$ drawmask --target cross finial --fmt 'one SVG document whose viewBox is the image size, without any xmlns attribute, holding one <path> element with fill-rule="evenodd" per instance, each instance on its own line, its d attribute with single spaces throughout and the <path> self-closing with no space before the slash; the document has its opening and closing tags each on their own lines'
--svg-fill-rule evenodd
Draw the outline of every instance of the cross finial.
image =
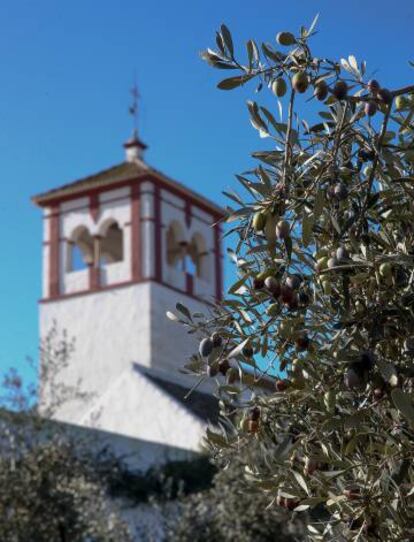
<svg viewBox="0 0 414 542">
<path fill-rule="evenodd" d="M 137 160 L 143 161 L 143 153 L 147 147 L 138 137 L 138 101 L 140 96 L 137 85 L 136 80 L 131 90 L 132 101 L 129 107 L 129 113 L 133 119 L 133 130 L 132 137 L 123 145 L 126 150 L 126 162 L 134 162 Z"/>
<path fill-rule="evenodd" d="M 134 133 L 137 134 L 138 130 L 138 101 L 140 97 L 137 84 L 135 80 L 132 90 L 131 88 L 132 102 L 129 108 L 129 113 L 132 117 L 133 119 L 133 123 Z"/>
</svg>

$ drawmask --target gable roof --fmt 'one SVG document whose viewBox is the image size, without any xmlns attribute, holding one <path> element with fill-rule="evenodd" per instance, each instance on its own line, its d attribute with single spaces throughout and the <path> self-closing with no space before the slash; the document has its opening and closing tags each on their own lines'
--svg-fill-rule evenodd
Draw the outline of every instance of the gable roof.
<svg viewBox="0 0 414 542">
<path fill-rule="evenodd" d="M 133 162 L 122 162 L 107 169 L 102 170 L 96 173 L 91 175 L 36 195 L 32 197 L 32 201 L 37 205 L 41 207 L 49 205 L 57 200 L 82 194 L 92 189 L 98 189 L 123 183 L 127 181 L 137 181 L 141 180 L 145 177 L 152 177 L 162 182 L 167 188 L 169 187 L 183 194 L 189 195 L 198 203 L 202 206 L 206 207 L 212 212 L 217 215 L 224 216 L 225 212 L 221 207 L 177 181 L 172 179 L 156 169 L 141 161 L 138 160 Z"/>
<path fill-rule="evenodd" d="M 195 390 L 190 391 L 190 388 L 185 387 L 173 382 L 165 380 L 151 372 L 148 369 L 144 370 L 140 367 L 134 364 L 134 368 L 159 388 L 172 397 L 193 414 L 204 422 L 209 422 L 217 425 L 219 417 L 219 410 L 218 399 L 212 395 Z"/>
</svg>

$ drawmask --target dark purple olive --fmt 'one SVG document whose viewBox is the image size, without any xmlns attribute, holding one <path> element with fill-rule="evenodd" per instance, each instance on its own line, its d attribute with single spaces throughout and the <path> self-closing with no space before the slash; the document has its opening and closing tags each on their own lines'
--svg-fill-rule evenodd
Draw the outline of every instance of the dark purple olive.
<svg viewBox="0 0 414 542">
<path fill-rule="evenodd" d="M 349 260 L 349 254 L 345 247 L 339 247 L 336 251 L 336 257 L 339 262 L 343 262 Z"/>
<path fill-rule="evenodd" d="M 250 412 L 250 419 L 254 421 L 258 421 L 260 419 L 261 411 L 259 407 L 257 406 L 256 406 L 252 408 Z"/>
<path fill-rule="evenodd" d="M 355 369 L 351 367 L 352 368 L 348 368 L 344 375 L 344 383 L 347 388 L 351 390 L 353 390 L 361 387 L 362 383 L 362 379 L 361 379 L 359 374 L 358 373 Z"/>
<path fill-rule="evenodd" d="M 300 287 L 302 280 L 300 276 L 298 275 L 291 275 L 286 278 L 285 283 L 288 287 L 294 290 L 298 289 Z"/>
<path fill-rule="evenodd" d="M 348 194 L 348 190 L 344 183 L 337 183 L 334 187 L 334 194 L 336 198 L 340 201 L 341 201 L 347 198 Z"/>
<path fill-rule="evenodd" d="M 377 111 L 377 104 L 375 101 L 371 100 L 367 102 L 366 101 L 364 108 L 365 113 L 366 115 L 371 117 L 375 115 Z"/>
<path fill-rule="evenodd" d="M 213 343 L 214 348 L 217 348 L 221 346 L 223 341 L 222 338 L 219 333 L 215 332 L 211 335 L 211 339 Z"/>
<path fill-rule="evenodd" d="M 372 351 L 368 350 L 367 350 L 360 353 L 359 363 L 365 368 L 363 369 L 371 370 L 375 364 L 376 360 L 376 356 L 375 355 Z"/>
<path fill-rule="evenodd" d="M 335 83 L 335 84 L 332 91 L 333 95 L 339 100 L 346 98 L 348 91 L 348 86 L 346 82 L 341 80 L 340 80 Z"/>
<path fill-rule="evenodd" d="M 326 98 L 328 94 L 328 86 L 325 80 L 321 81 L 315 85 L 314 90 L 314 97 L 320 101 L 324 101 Z"/>
<path fill-rule="evenodd" d="M 218 368 L 220 372 L 222 375 L 226 375 L 227 371 L 230 369 L 230 365 L 228 360 L 226 359 L 222 359 L 224 360 L 220 360 Z"/>
<path fill-rule="evenodd" d="M 213 345 L 213 341 L 209 338 L 204 338 L 200 343 L 199 348 L 199 352 L 202 357 L 208 357 L 212 352 L 214 346 Z"/>
</svg>

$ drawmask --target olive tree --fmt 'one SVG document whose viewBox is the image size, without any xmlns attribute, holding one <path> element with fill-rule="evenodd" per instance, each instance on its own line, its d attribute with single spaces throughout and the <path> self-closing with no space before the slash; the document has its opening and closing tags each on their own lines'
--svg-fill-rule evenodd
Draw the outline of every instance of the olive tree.
<svg viewBox="0 0 414 542">
<path fill-rule="evenodd" d="M 55 327 L 40 345 L 40 372 L 43 384 L 53 385 L 50 404 L 39 413 L 38 387 L 27 386 L 17 371 L 12 369 L 3 375 L 0 391 L 0 540 L 15 542 L 51 542 L 77 542 L 91 540 L 98 542 L 129 542 L 131 538 L 126 527 L 108 493 L 110 482 L 114 477 L 118 464 L 111 455 L 94 452 L 89 439 L 67 425 L 52 421 L 47 416 L 52 416 L 55 409 L 71 398 L 81 399 L 87 397 L 79 388 L 59 383 L 58 374 L 69 362 L 73 344 L 65 334 L 60 335 Z"/>
<path fill-rule="evenodd" d="M 399 89 L 369 76 L 365 63 L 352 56 L 339 60 L 313 57 L 309 42 L 315 31 L 315 20 L 309 29 L 302 27 L 298 33 L 279 32 L 274 43 L 247 41 L 245 54 L 237 54 L 229 29 L 223 24 L 216 35 L 216 46 L 201 53 L 207 64 L 232 74 L 217 85 L 227 91 L 248 83 L 260 98 L 268 89 L 273 97 L 261 99 L 267 106 L 252 100 L 247 103 L 251 124 L 270 145 L 254 153 L 255 167 L 237 177 L 242 191 L 226 193 L 232 201 L 227 218 L 235 241 L 231 256 L 235 264 L 235 280 L 224 299 L 209 315 L 192 314 L 180 304 L 171 316 L 200 336 L 200 350 L 186 367 L 203 378 L 216 378 L 223 416 L 220 431 L 209 431 L 207 437 L 214 456 L 230 462 L 251 439 L 259 441 L 262 461 L 246 461 L 243 477 L 247 487 L 261 488 L 271 505 L 287 508 L 295 515 L 320 507 L 324 511 L 307 525 L 310 540 L 412 540 L 414 536 L 414 407 L 413 403 L 414 365 L 414 198 L 414 84 Z"/>
</svg>

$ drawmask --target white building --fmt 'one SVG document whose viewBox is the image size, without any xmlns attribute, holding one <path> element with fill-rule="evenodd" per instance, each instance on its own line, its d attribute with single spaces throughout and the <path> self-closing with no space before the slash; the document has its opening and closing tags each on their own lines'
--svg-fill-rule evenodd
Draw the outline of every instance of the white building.
<svg viewBox="0 0 414 542">
<path fill-rule="evenodd" d="M 179 300 L 195 311 L 208 311 L 208 303 L 220 298 L 222 289 L 222 265 L 220 219 L 222 211 L 218 206 L 148 165 L 144 160 L 145 145 L 135 136 L 124 145 L 127 160 L 106 170 L 35 196 L 32 200 L 43 209 L 43 292 L 40 304 L 40 333 L 43 338 L 55 322 L 75 340 L 75 351 L 62 377 L 69 386 L 80 381 L 82 390 L 92 395 L 87 401 L 72 400 L 58 410 L 54 419 L 94 430 L 91 432 L 108 437 L 114 447 L 139 454 L 136 465 L 143 467 L 185 453 L 198 451 L 206 423 L 217 419 L 217 402 L 205 386 L 185 397 L 194 380 L 178 371 L 195 349 L 195 344 L 182 327 L 168 320 L 165 315 Z M 47 407 L 53 392 L 44 382 L 41 401 Z"/>
</svg>

